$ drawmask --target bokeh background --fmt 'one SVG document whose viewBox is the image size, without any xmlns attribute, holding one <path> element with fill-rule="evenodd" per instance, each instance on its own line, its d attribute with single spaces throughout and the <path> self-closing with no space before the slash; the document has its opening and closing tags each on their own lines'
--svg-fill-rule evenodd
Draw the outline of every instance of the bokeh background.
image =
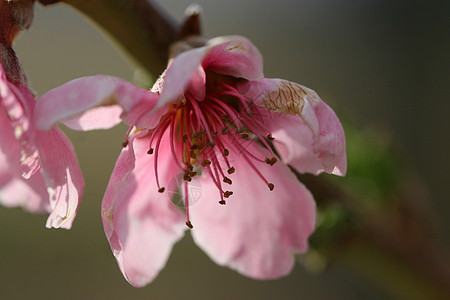
<svg viewBox="0 0 450 300">
<path fill-rule="evenodd" d="M 266 77 L 279 77 L 299 82 L 316 90 L 338 113 L 340 117 L 353 123 L 361 132 L 377 130 L 393 145 L 393 150 L 404 166 L 418 178 L 417 182 L 435 213 L 433 222 L 439 219 L 437 229 L 441 239 L 448 242 L 449 224 L 449 110 L 449 1 L 329 0 L 245 0 L 198 0 L 204 11 L 203 22 L 205 33 L 210 36 L 240 34 L 249 37 L 264 55 Z M 0 208 L 0 299 L 290 299 L 394 299 L 383 288 L 346 265 L 338 261 L 321 274 L 311 274 L 298 264 L 290 276 L 277 280 L 260 282 L 243 277 L 233 271 L 215 265 L 192 241 L 189 234 L 175 247 L 167 266 L 152 284 L 142 289 L 133 288 L 123 279 L 104 236 L 100 216 L 100 202 L 122 142 L 126 128 L 120 126 L 112 130 L 82 133 L 65 130 L 74 143 L 87 184 L 84 198 L 72 230 L 49 230 L 44 227 L 46 216 L 31 215 L 20 209 Z M 77 77 L 95 74 L 115 75 L 131 81 L 139 73 L 102 33 L 82 16 L 66 5 L 45 6 L 36 5 L 34 26 L 18 38 L 15 48 L 32 82 L 33 89 L 39 94 Z M 181 21 L 185 7 L 192 3 L 187 0 L 166 0 L 158 2 L 174 17 Z"/>
</svg>

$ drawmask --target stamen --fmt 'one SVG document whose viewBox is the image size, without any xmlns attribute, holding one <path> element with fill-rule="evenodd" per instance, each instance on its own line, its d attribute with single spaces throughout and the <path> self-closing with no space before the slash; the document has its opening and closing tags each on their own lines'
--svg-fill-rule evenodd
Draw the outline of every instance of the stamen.
<svg viewBox="0 0 450 300">
<path fill-rule="evenodd" d="M 165 190 L 165 188 L 163 187 L 159 188 L 158 191 L 159 193 L 163 193 Z"/>
<path fill-rule="evenodd" d="M 125 136 L 125 140 L 122 144 L 123 149 L 124 148 L 128 145 L 129 141 L 129 137 L 131 132 L 134 127 L 135 126 L 130 126 Z"/>
<path fill-rule="evenodd" d="M 221 200 L 220 199 L 219 204 L 224 205 L 226 204 L 226 201 L 225 200 Z"/>
<path fill-rule="evenodd" d="M 190 223 L 189 214 L 189 208 L 188 191 L 188 186 L 187 182 L 185 182 L 184 187 L 185 204 L 186 218 L 186 224 L 191 230 L 193 227 L 193 226 L 191 222 Z"/>
<path fill-rule="evenodd" d="M 233 167 L 232 167 L 227 170 L 228 174 L 233 174 L 235 172 L 235 168 Z"/>
<path fill-rule="evenodd" d="M 270 183 L 269 182 L 268 186 L 271 192 L 274 188 L 274 184 Z"/>
<path fill-rule="evenodd" d="M 225 148 L 223 152 L 225 156 L 229 156 L 229 150 Z"/>
<path fill-rule="evenodd" d="M 150 155 L 153 154 L 154 150 L 153 148 L 150 148 L 147 153 L 148 154 Z"/>
</svg>

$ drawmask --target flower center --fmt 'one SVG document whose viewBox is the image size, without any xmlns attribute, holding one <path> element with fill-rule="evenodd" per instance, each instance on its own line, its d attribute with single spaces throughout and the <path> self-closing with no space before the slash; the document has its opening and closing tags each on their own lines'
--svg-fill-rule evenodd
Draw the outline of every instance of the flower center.
<svg viewBox="0 0 450 300">
<path fill-rule="evenodd" d="M 243 159 L 272 192 L 274 185 L 267 180 L 254 164 L 261 163 L 272 165 L 278 160 L 270 147 L 273 139 L 268 128 L 264 125 L 269 115 L 268 111 L 255 105 L 236 90 L 232 85 L 225 83 L 218 83 L 214 92 L 207 92 L 205 99 L 199 101 L 187 92 L 181 102 L 172 105 L 169 111 L 152 131 L 149 147 L 148 154 L 155 155 L 154 164 L 155 176 L 158 190 L 161 194 L 166 189 L 160 185 L 158 173 L 158 157 L 161 141 L 165 133 L 169 133 L 170 139 L 170 150 L 174 159 L 183 173 L 185 205 L 187 218 L 186 226 L 193 228 L 189 218 L 189 211 L 187 187 L 194 177 L 205 173 L 209 176 L 217 188 L 220 199 L 219 204 L 226 205 L 225 200 L 233 194 L 232 187 L 233 182 L 228 176 L 238 171 L 232 164 L 229 158 L 230 154 Z M 253 143 L 258 143 L 270 151 L 272 157 L 262 157 L 260 152 L 252 152 L 253 147 L 248 147 Z"/>
</svg>

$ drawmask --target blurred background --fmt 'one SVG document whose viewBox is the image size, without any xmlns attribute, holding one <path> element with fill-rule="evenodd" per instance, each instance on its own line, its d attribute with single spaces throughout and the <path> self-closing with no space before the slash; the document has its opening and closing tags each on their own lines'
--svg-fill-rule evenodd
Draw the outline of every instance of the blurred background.
<svg viewBox="0 0 450 300">
<path fill-rule="evenodd" d="M 210 36 L 238 34 L 249 37 L 264 55 L 266 77 L 278 77 L 301 83 L 316 90 L 337 112 L 341 119 L 351 124 L 360 135 L 380 140 L 399 159 L 398 163 L 414 181 L 414 189 L 431 209 L 428 220 L 441 241 L 448 246 L 449 238 L 449 122 L 449 65 L 450 41 L 448 33 L 450 5 L 448 1 L 417 2 L 413 1 L 325 0 L 245 0 L 197 0 L 203 8 L 202 22 L 205 33 Z M 142 289 L 133 288 L 122 277 L 103 232 L 100 215 L 100 203 L 127 128 L 120 126 L 112 130 L 82 133 L 65 130 L 73 142 L 87 183 L 83 200 L 71 231 L 45 229 L 46 216 L 35 216 L 18 209 L 0 208 L 0 299 L 7 299 L 323 299 L 396 299 L 400 296 L 391 293 L 377 280 L 366 275 L 373 272 L 361 272 L 338 259 L 321 273 L 310 273 L 300 263 L 288 277 L 272 281 L 255 281 L 216 265 L 194 244 L 188 234 L 174 249 L 167 266 L 153 283 Z M 68 6 L 59 4 L 45 7 L 36 4 L 34 26 L 17 39 L 15 49 L 25 68 L 38 95 L 76 77 L 97 74 L 114 75 L 131 81 L 136 78 L 136 69 L 94 25 Z M 178 20 L 182 20 L 184 11 L 191 2 L 187 0 L 165 0 L 158 3 Z"/>
</svg>

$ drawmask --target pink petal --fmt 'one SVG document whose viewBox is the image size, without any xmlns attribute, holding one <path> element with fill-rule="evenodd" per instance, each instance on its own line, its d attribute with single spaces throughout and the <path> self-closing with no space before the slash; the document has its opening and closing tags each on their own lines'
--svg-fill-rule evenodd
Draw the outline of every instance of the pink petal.
<svg viewBox="0 0 450 300">
<path fill-rule="evenodd" d="M 154 109 L 154 111 L 170 103 L 173 103 L 179 100 L 190 83 L 194 75 L 198 74 L 198 69 L 201 65 L 201 61 L 210 49 L 206 47 L 201 47 L 182 53 L 175 58 L 173 60 L 168 67 L 164 75 L 162 91 L 158 103 Z M 160 82 L 157 82 L 159 90 L 160 88 Z"/>
<path fill-rule="evenodd" d="M 165 265 L 171 251 L 173 244 L 183 237 L 185 227 L 183 214 L 173 205 L 167 191 L 159 194 L 155 179 L 154 164 L 155 154 L 151 155 L 147 154 L 149 142 L 149 137 L 131 139 L 129 145 L 122 152 L 117 162 L 102 203 L 102 216 L 105 232 L 120 268 L 126 279 L 134 286 L 141 287 L 151 282 Z M 169 146 L 168 139 L 164 138 L 162 142 L 158 160 L 158 174 L 162 185 L 167 187 L 170 180 L 179 174 L 178 167 L 174 164 Z"/>
<path fill-rule="evenodd" d="M 153 111 L 154 103 L 142 101 L 139 105 L 135 106 L 132 110 L 123 117 L 124 122 L 130 125 L 133 125 L 139 128 L 152 129 L 158 125 L 162 117 L 167 113 L 169 109 L 169 105 L 164 106 L 156 111 Z"/>
<path fill-rule="evenodd" d="M 23 86 L 17 86 L 7 81 L 6 77 L 0 64 L 0 121 L 1 125 L 0 140 L 0 147 L 6 155 L 11 163 L 18 167 L 17 172 L 21 174 L 24 178 L 29 178 L 38 170 L 39 166 L 38 153 L 33 141 L 33 135 L 34 129 L 31 123 L 31 113 L 34 108 L 35 101 L 29 90 Z"/>
<path fill-rule="evenodd" d="M 95 118 L 95 112 L 90 114 L 84 112 L 98 106 L 109 106 L 117 104 L 127 112 L 143 101 L 152 102 L 155 106 L 157 98 L 152 92 L 141 89 L 130 83 L 119 78 L 101 75 L 76 79 L 67 83 L 48 92 L 41 96 L 35 110 L 35 124 L 38 129 L 45 130 L 49 129 L 57 123 L 66 119 L 71 119 L 69 125 L 74 124 L 74 118 L 78 119 L 78 124 L 72 128 L 91 129 L 98 129 L 109 128 L 115 125 L 120 121 L 117 117 L 117 108 L 107 109 L 102 109 L 103 118 Z"/>
<path fill-rule="evenodd" d="M 204 70 L 200 65 L 197 69 L 191 78 L 190 83 L 188 87 L 188 91 L 191 96 L 198 101 L 203 101 L 205 97 L 206 93 L 206 74 Z"/>
<path fill-rule="evenodd" d="M 14 175 L 8 167 L 9 164 L 5 155 L 0 150 L 0 203 L 8 207 L 15 207 L 20 206 L 30 212 L 36 213 L 45 212 L 49 212 L 49 206 L 47 201 L 48 195 L 46 189 L 45 183 L 39 172 L 35 174 L 27 180 Z"/>
<path fill-rule="evenodd" d="M 43 201 L 43 198 L 35 191 L 30 187 L 30 183 L 25 181 L 24 179 L 16 178 L 12 177 L 10 181 L 5 185 L 1 187 L 0 192 L 0 203 L 7 207 L 22 207 L 26 210 L 33 213 L 38 213 L 49 212 L 49 209 L 47 201 Z"/>
<path fill-rule="evenodd" d="M 70 142 L 61 130 L 57 128 L 54 128 L 49 131 L 42 132 L 36 131 L 37 136 L 36 140 L 38 145 L 41 164 L 41 172 L 47 186 L 50 204 L 52 211 L 47 221 L 46 227 L 64 228 L 69 229 L 71 226 L 78 208 L 78 205 L 81 198 L 84 186 L 84 181 L 79 167 L 77 161 L 73 147 Z"/>
<path fill-rule="evenodd" d="M 307 251 L 307 239 L 313 231 L 316 217 L 315 206 L 312 195 L 297 179 L 287 167 L 279 162 L 272 166 L 264 163 L 255 163 L 256 168 L 274 185 L 274 190 L 270 192 L 267 185 L 258 177 L 254 171 L 238 153 L 233 153 L 229 155 L 236 172 L 230 176 L 233 182 L 231 186 L 223 187 L 234 193 L 222 207 L 218 202 L 219 198 L 218 191 L 211 180 L 205 177 L 199 182 L 192 182 L 201 186 L 201 198 L 190 209 L 193 228 L 192 232 L 194 240 L 216 263 L 230 267 L 247 276 L 257 279 L 265 279 L 276 278 L 289 274 L 295 262 L 294 254 Z M 260 146 L 255 143 L 248 145 L 247 150 L 259 156 Z M 262 157 L 270 156 L 264 149 Z"/>
<path fill-rule="evenodd" d="M 259 51 L 247 38 L 240 36 L 229 36 L 227 37 L 218 37 L 210 40 L 207 44 L 211 49 L 203 60 L 202 65 L 205 70 L 211 70 L 220 74 L 232 76 L 238 78 L 243 78 L 249 80 L 258 80 L 263 78 L 263 61 L 262 56 Z"/>
<path fill-rule="evenodd" d="M 295 83 L 278 79 L 265 79 L 245 83 L 240 86 L 242 92 L 255 103 L 273 111 L 270 120 L 267 124 L 275 140 L 275 145 L 284 163 L 289 164 L 301 173 L 306 172 L 316 174 L 325 172 L 343 176 L 346 172 L 347 165 L 346 161 L 345 136 L 341 123 L 334 112 L 313 90 Z"/>
<path fill-rule="evenodd" d="M 109 106 L 101 106 L 92 108 L 81 114 L 69 119 L 63 121 L 62 123 L 73 130 L 80 130 L 85 131 L 99 129 L 108 129 L 113 127 L 121 122 L 121 117 L 123 110 L 119 105 L 113 105 Z"/>
</svg>

